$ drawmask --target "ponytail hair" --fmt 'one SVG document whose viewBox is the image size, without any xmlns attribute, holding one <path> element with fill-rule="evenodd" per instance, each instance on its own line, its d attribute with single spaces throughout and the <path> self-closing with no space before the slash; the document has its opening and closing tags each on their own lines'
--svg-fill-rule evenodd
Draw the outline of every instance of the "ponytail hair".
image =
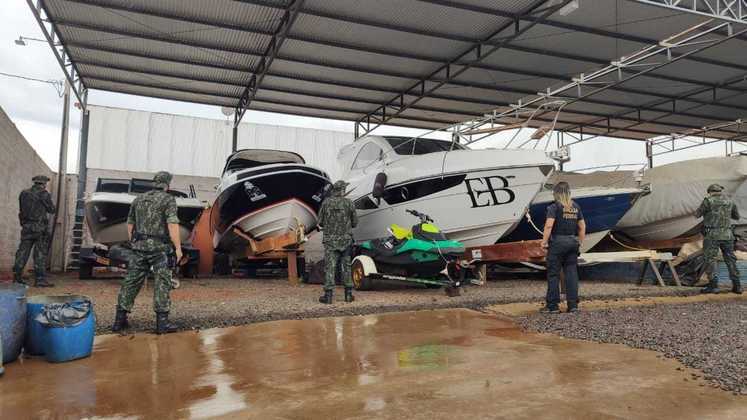
<svg viewBox="0 0 747 420">
<path fill-rule="evenodd" d="M 553 196 L 555 201 L 559 203 L 563 206 L 565 210 L 571 210 L 572 207 L 571 192 L 569 184 L 566 182 L 559 182 L 554 186 L 553 191 Z"/>
</svg>

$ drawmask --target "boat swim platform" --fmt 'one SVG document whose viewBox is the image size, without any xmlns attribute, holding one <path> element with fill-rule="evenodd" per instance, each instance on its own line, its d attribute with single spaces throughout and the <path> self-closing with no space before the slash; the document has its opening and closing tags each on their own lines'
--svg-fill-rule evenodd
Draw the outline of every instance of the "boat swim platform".
<svg viewBox="0 0 747 420">
<path fill-rule="evenodd" d="M 487 281 L 487 266 L 491 264 L 504 263 L 511 263 L 524 264 L 536 269 L 544 269 L 541 265 L 545 263 L 545 251 L 541 245 L 542 240 L 533 240 L 497 244 L 467 248 L 462 262 L 474 268 L 473 270 L 480 281 Z M 673 263 L 674 257 L 671 252 L 662 252 L 654 250 L 631 250 L 633 251 L 601 252 L 582 253 L 579 257 L 579 264 L 587 265 L 602 263 L 644 263 L 638 281 L 640 286 L 643 282 L 649 269 L 655 274 L 655 283 L 662 287 L 667 285 L 661 274 L 667 267 L 672 274 L 675 286 L 682 286 L 679 276 Z"/>
</svg>

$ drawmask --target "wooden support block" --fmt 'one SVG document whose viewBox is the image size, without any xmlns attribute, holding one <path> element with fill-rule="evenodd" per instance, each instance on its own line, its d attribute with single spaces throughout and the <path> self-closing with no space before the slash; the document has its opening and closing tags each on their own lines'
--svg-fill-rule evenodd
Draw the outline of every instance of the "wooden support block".
<svg viewBox="0 0 747 420">
<path fill-rule="evenodd" d="M 672 262 L 673 261 L 667 261 L 668 266 L 671 272 L 676 285 L 681 287 L 682 285 L 678 274 Z"/>
<path fill-rule="evenodd" d="M 532 261 L 539 262 L 544 261 L 545 251 L 541 246 L 541 240 L 526 241 L 496 244 L 485 246 L 467 248 L 464 259 L 468 261 L 475 260 L 479 260 L 485 262 L 528 262 Z"/>
<path fill-rule="evenodd" d="M 651 267 L 651 268 L 654 273 L 659 286 L 666 286 L 660 273 L 653 259 L 648 259 L 648 263 Z"/>
<path fill-rule="evenodd" d="M 288 251 L 287 254 L 288 278 L 290 283 L 295 286 L 299 285 L 298 260 L 297 258 L 299 254 L 295 251 Z"/>
<path fill-rule="evenodd" d="M 643 284 L 648 267 L 648 263 L 646 262 L 645 261 L 642 267 L 641 273 L 640 275 L 637 283 L 639 286 Z"/>
</svg>

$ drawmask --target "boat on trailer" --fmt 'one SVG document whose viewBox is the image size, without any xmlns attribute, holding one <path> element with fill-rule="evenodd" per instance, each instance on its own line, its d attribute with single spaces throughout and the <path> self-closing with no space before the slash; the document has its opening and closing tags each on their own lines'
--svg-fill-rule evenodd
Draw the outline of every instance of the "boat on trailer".
<svg viewBox="0 0 747 420">
<path fill-rule="evenodd" d="M 89 231 L 94 242 L 108 246 L 128 242 L 127 219 L 131 205 L 137 195 L 156 189 L 155 183 L 151 180 L 143 179 L 126 179 L 98 178 L 96 189 L 85 201 L 85 218 Z M 180 228 L 180 235 L 182 243 L 187 243 L 194 227 L 206 204 L 195 198 L 193 190 L 191 195 L 175 190 L 168 190 L 176 199 Z"/>
<path fill-rule="evenodd" d="M 330 182 L 328 175 L 323 171 L 306 164 L 301 156 L 293 152 L 261 149 L 246 149 L 235 152 L 227 159 L 210 216 L 214 249 L 231 254 L 244 256 L 249 240 L 259 241 L 298 230 L 302 228 L 305 234 L 316 228 L 319 209 Z"/>
<path fill-rule="evenodd" d="M 355 204 L 360 219 L 353 236 L 358 243 L 379 238 L 391 224 L 408 225 L 412 218 L 405 210 L 416 208 L 438 220 L 441 229 L 449 239 L 459 241 L 468 247 L 493 244 L 516 226 L 554 168 L 554 164 L 544 151 L 516 149 L 489 149 L 471 150 L 455 142 L 431 139 L 390 136 L 367 136 L 342 149 L 338 159 L 343 169 L 343 179 L 349 183 L 348 194 Z"/>
</svg>

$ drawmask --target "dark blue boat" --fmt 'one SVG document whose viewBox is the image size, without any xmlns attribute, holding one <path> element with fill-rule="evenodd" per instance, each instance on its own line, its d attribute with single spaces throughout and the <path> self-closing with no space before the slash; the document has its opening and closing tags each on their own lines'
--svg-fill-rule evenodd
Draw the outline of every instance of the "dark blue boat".
<svg viewBox="0 0 747 420">
<path fill-rule="evenodd" d="M 585 218 L 587 227 L 587 236 L 582 247 L 582 252 L 589 250 L 608 234 L 631 207 L 641 193 L 640 189 L 618 188 L 579 188 L 572 191 L 573 199 L 581 208 Z M 553 202 L 552 191 L 542 191 L 535 198 L 530 206 L 529 213 L 536 228 L 531 225 L 524 216 L 517 227 L 508 235 L 501 238 L 500 242 L 509 242 L 541 239 L 541 233 L 536 229 L 542 230 L 545 223 L 547 207 Z"/>
</svg>

